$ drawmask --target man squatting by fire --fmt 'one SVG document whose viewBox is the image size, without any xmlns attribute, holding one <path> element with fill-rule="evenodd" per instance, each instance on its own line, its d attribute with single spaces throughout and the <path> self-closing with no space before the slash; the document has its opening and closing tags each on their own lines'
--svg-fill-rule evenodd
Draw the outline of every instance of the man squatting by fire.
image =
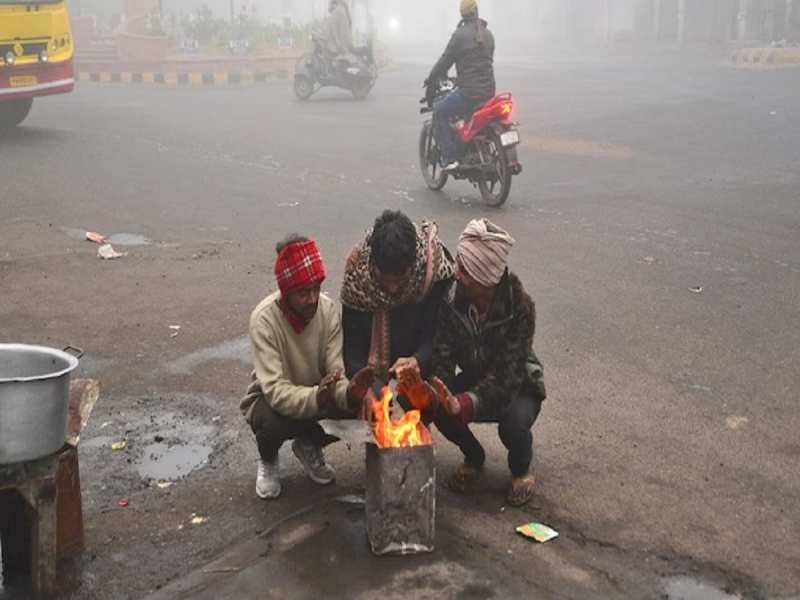
<svg viewBox="0 0 800 600">
<path fill-rule="evenodd" d="M 427 221 L 415 226 L 404 213 L 386 210 L 376 221 L 364 240 L 353 249 L 347 261 L 341 295 L 343 309 L 344 355 L 346 373 L 352 376 L 368 365 L 373 368 L 379 384 L 384 384 L 401 370 L 410 369 L 428 377 L 438 310 L 445 290 L 452 281 L 455 271 L 454 260 L 438 237 L 436 225 Z"/>
<path fill-rule="evenodd" d="M 255 491 L 260 498 L 277 498 L 281 492 L 279 473 L 279 450 L 285 440 L 293 439 L 292 450 L 313 482 L 323 485 L 333 482 L 335 471 L 325 460 L 322 448 L 337 439 L 326 434 L 317 421 L 323 418 L 354 418 L 361 409 L 364 396 L 372 384 L 373 374 L 370 368 L 361 369 L 349 382 L 344 378 L 343 343 L 340 311 L 334 302 L 320 291 L 326 273 L 315 241 L 296 235 L 291 235 L 278 244 L 274 271 L 279 290 L 266 297 L 253 311 L 250 320 L 250 335 L 254 359 L 254 369 L 249 387 L 240 407 L 255 435 L 260 457 Z"/>
<path fill-rule="evenodd" d="M 465 460 L 448 483 L 455 491 L 464 492 L 480 477 L 486 452 L 468 426 L 472 422 L 497 422 L 501 441 L 507 449 L 512 479 L 508 499 L 515 507 L 529 502 L 536 482 L 532 470 L 532 428 L 546 396 L 540 363 L 532 351 L 536 308 L 517 277 L 507 269 L 507 259 L 514 242 L 510 235 L 486 219 L 471 221 L 461 236 L 455 262 L 437 236 L 435 225 L 425 222 L 416 228 L 403 213 L 386 211 L 348 259 L 343 287 L 344 336 L 335 304 L 319 292 L 325 274 L 315 242 L 294 235 L 278 245 L 275 271 L 280 291 L 262 301 L 251 316 L 251 337 L 255 358 L 255 372 L 241 407 L 256 435 L 260 456 L 256 489 L 260 498 L 279 496 L 278 450 L 285 440 L 294 439 L 292 449 L 313 481 L 323 484 L 333 482 L 334 470 L 325 462 L 321 447 L 336 440 L 317 424 L 319 418 L 353 418 L 363 406 L 364 397 L 376 378 L 385 384 L 394 375 L 398 380 L 398 398 L 405 408 L 420 408 L 426 421 L 433 420 L 444 436 L 461 448 Z M 349 384 L 341 375 L 344 364 L 352 378 Z"/>
<path fill-rule="evenodd" d="M 454 283 L 449 283 L 438 313 L 438 327 L 433 345 L 431 386 L 423 382 L 418 372 L 403 370 L 399 375 L 400 387 L 418 408 L 437 404 L 435 423 L 442 434 L 461 449 L 465 459 L 448 484 L 457 492 L 466 491 L 480 476 L 485 459 L 484 449 L 468 426 L 472 422 L 497 422 L 500 440 L 508 451 L 508 465 L 512 475 L 507 501 L 514 506 L 525 505 L 533 495 L 535 479 L 532 469 L 532 428 L 546 396 L 541 365 L 533 352 L 533 341 L 535 326 L 535 305 L 517 276 L 507 269 L 507 259 L 514 242 L 510 235 L 487 219 L 471 221 L 460 237 L 456 260 L 457 270 Z"/>
</svg>

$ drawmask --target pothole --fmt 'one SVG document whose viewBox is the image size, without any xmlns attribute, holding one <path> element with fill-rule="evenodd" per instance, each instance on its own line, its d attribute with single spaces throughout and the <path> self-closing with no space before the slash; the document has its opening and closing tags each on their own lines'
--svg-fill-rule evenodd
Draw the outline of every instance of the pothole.
<svg viewBox="0 0 800 600">
<path fill-rule="evenodd" d="M 212 452 L 212 448 L 208 445 L 192 443 L 179 443 L 172 445 L 164 443 L 154 443 L 144 447 L 142 459 L 137 463 L 137 470 L 140 476 L 145 479 L 164 480 L 175 480 L 183 477 L 206 464 Z"/>
<path fill-rule="evenodd" d="M 215 426 L 182 417 L 174 413 L 168 413 L 155 418 L 148 419 L 147 433 L 140 438 L 142 453 L 135 463 L 135 467 L 141 478 L 152 480 L 178 480 L 207 465 L 214 450 L 212 441 L 218 431 Z"/>
</svg>

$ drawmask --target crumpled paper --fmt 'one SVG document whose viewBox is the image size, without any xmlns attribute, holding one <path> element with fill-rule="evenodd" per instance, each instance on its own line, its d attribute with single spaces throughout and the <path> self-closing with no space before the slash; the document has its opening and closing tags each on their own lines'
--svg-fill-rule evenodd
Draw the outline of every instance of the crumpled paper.
<svg viewBox="0 0 800 600">
<path fill-rule="evenodd" d="M 107 260 L 111 260 L 116 259 L 127 256 L 129 254 L 126 252 L 120 253 L 116 251 L 110 243 L 105 243 L 100 245 L 98 249 L 98 256 L 102 259 Z"/>
</svg>

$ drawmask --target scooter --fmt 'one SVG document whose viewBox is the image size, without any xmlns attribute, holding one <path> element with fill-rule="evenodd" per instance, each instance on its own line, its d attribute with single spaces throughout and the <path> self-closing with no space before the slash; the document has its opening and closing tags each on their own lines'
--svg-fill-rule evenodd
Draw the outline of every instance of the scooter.
<svg viewBox="0 0 800 600">
<path fill-rule="evenodd" d="M 377 81 L 378 70 L 371 41 L 364 48 L 353 48 L 352 53 L 356 58 L 355 62 L 339 59 L 331 59 L 326 56 L 323 43 L 318 38 L 313 37 L 313 51 L 302 56 L 298 61 L 295 68 L 294 87 L 294 93 L 299 100 L 306 101 L 316 92 L 323 87 L 337 87 L 349 90 L 355 99 L 361 100 L 366 99 Z"/>
</svg>

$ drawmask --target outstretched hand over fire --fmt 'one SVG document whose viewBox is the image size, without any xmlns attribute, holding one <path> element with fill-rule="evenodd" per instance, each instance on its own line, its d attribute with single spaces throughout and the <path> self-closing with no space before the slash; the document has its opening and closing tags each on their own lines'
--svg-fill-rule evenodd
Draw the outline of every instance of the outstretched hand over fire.
<svg viewBox="0 0 800 600">
<path fill-rule="evenodd" d="M 362 410 L 365 396 L 373 384 L 375 376 L 374 371 L 372 367 L 367 366 L 356 373 L 351 379 L 347 388 L 347 400 L 348 408 L 353 412 L 358 412 Z"/>
<path fill-rule="evenodd" d="M 342 379 L 343 375 L 342 369 L 338 369 L 323 378 L 318 386 L 316 397 L 318 410 L 322 412 L 335 403 L 335 391 L 337 382 Z"/>
<path fill-rule="evenodd" d="M 432 382 L 436 390 L 439 401 L 448 415 L 453 416 L 458 416 L 461 411 L 461 406 L 457 399 L 450 391 L 442 380 L 437 377 L 433 377 Z"/>
<path fill-rule="evenodd" d="M 398 393 L 406 397 L 414 408 L 421 411 L 431 409 L 436 410 L 436 396 L 431 388 L 422 378 L 418 368 L 406 367 L 397 370 L 398 385 L 397 389 Z"/>
<path fill-rule="evenodd" d="M 419 375 L 420 371 L 420 367 L 417 358 L 413 356 L 409 357 L 404 357 L 398 358 L 389 370 L 389 374 L 399 379 L 404 371 L 415 370 Z"/>
</svg>

